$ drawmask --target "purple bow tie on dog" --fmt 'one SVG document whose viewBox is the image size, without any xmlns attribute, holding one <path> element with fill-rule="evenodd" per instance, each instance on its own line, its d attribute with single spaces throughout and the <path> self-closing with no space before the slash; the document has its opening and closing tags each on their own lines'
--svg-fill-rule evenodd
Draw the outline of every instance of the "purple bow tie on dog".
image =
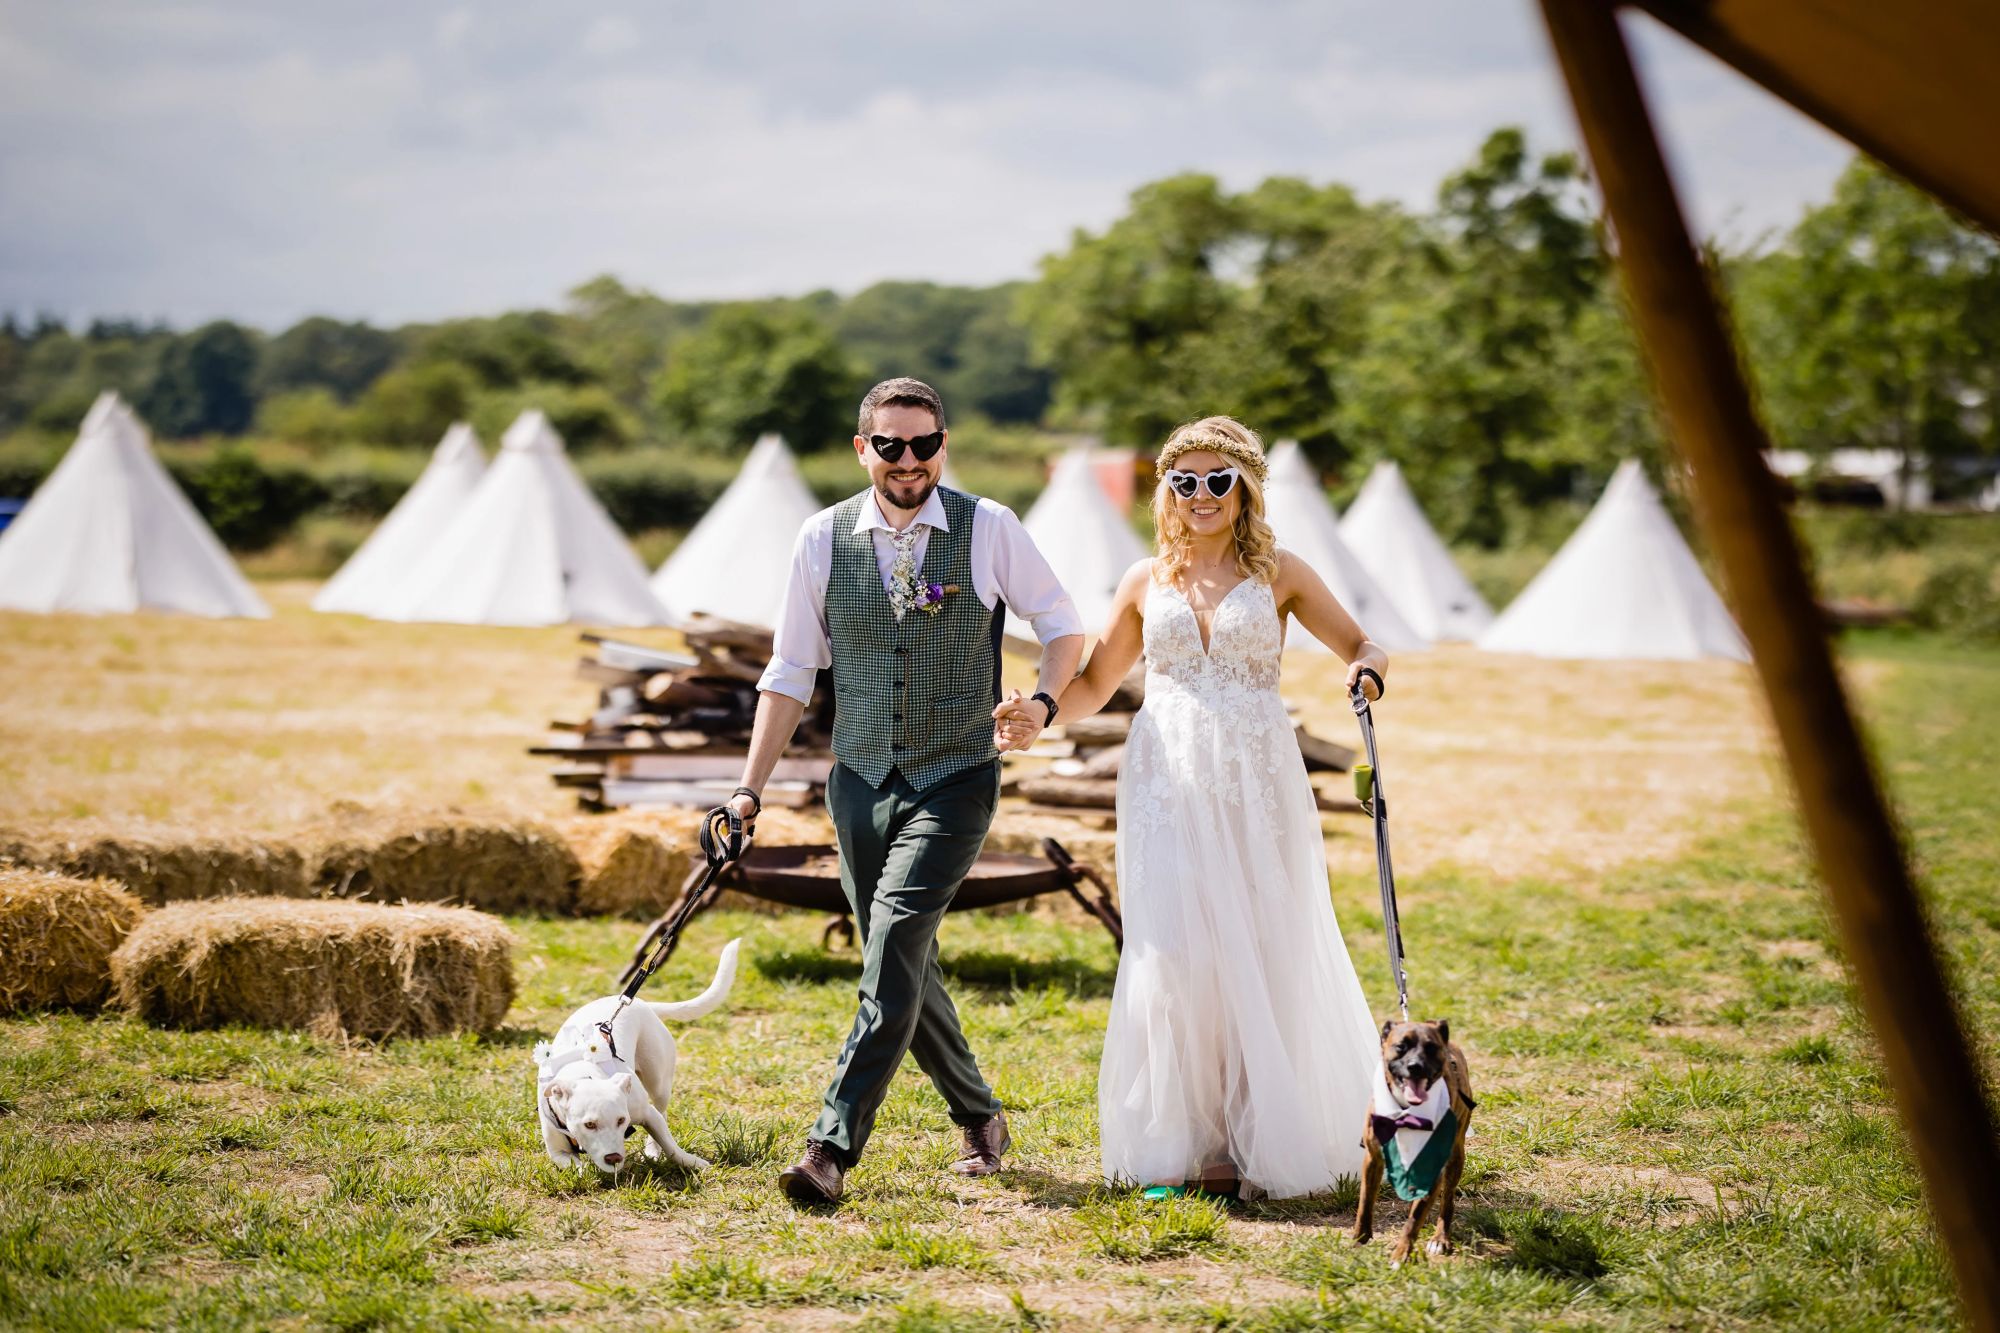
<svg viewBox="0 0 2000 1333">
<path fill-rule="evenodd" d="M 1407 1110 L 1394 1116 L 1374 1115 L 1373 1119 L 1378 1140 L 1386 1140 L 1394 1135 L 1396 1130 L 1404 1128 L 1422 1131 L 1429 1131 L 1435 1129 L 1435 1122 L 1430 1118 Z"/>
</svg>

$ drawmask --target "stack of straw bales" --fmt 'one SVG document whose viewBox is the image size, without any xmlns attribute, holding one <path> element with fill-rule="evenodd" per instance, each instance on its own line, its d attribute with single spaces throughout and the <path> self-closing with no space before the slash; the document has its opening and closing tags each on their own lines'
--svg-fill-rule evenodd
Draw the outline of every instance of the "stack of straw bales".
<svg viewBox="0 0 2000 1333">
<path fill-rule="evenodd" d="M 235 837 L 159 828 L 81 834 L 0 836 L 0 859 L 71 876 L 114 880 L 148 905 L 236 897 L 364 899 L 379 902 L 451 903 L 502 914 L 656 916 L 671 903 L 691 869 L 701 864 L 698 833 L 705 811 L 671 807 L 573 819 L 559 828 L 532 822 L 445 814 L 381 815 L 350 806 L 314 827 L 287 836 Z M 833 829 L 822 811 L 770 808 L 760 816 L 757 838 L 768 845 L 831 843 Z"/>
<path fill-rule="evenodd" d="M 23 863 L 82 879 L 103 878 L 122 884 L 150 906 L 176 901 L 250 895 L 298 898 L 308 892 L 308 852 L 285 843 L 183 830 L 149 829 L 141 831 L 122 830 L 85 836 L 17 839 L 5 846 L 4 853 Z"/>
<path fill-rule="evenodd" d="M 171 1027 L 203 1027 L 234 1023 L 308 1031 L 329 1039 L 413 1037 L 463 1030 L 488 1032 L 500 1024 L 514 997 L 510 934 L 502 922 L 464 908 L 238 898 L 171 905 L 145 918 L 110 959 L 119 1003 L 148 1022 Z"/>
<path fill-rule="evenodd" d="M 0 865 L 0 1012 L 55 1007 L 94 1009 L 101 1006 L 111 991 L 110 958 L 145 912 L 135 896 L 104 880 L 72 878 L 26 868 Z"/>
<path fill-rule="evenodd" d="M 540 824 L 434 815 L 408 818 L 346 819 L 309 834 L 315 849 L 314 890 L 318 896 L 371 899 L 378 902 L 451 902 L 499 913 L 561 915 L 573 912 L 583 872 L 576 855 L 558 832 Z"/>
</svg>

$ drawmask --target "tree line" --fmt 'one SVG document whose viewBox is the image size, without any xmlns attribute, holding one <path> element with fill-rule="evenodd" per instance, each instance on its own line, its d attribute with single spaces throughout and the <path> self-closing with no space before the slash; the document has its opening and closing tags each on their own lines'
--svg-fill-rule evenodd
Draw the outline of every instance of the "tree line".
<svg viewBox="0 0 2000 1333">
<path fill-rule="evenodd" d="M 1449 536 L 1497 546 L 1525 513 L 1598 484 L 1622 456 L 1659 462 L 1661 435 L 1586 178 L 1573 155 L 1535 153 L 1519 130 L 1501 129 L 1444 182 L 1428 211 L 1362 201 L 1347 187 L 1279 177 L 1233 193 L 1211 175 L 1181 174 L 1136 190 L 1124 214 L 1098 233 L 1080 230 L 1027 281 L 984 288 L 888 281 L 847 297 L 828 292 L 762 301 L 678 303 L 601 276 L 571 291 L 564 307 L 393 328 L 314 317 L 272 336 L 226 320 L 185 331 L 106 319 L 74 332 L 54 319 L 0 322 L 0 430 L 70 431 L 99 388 L 120 388 L 164 437 L 265 435 L 313 448 L 346 442 L 428 447 L 452 419 L 470 418 L 490 440 L 522 406 L 542 406 L 575 448 L 594 451 L 673 441 L 732 452 L 772 429 L 809 452 L 845 441 L 860 389 L 887 374 L 916 374 L 937 383 L 957 417 L 1086 432 L 1147 447 L 1193 415 L 1230 411 L 1274 438 L 1295 437 L 1321 467 L 1351 478 L 1377 457 L 1399 460 Z M 1789 231 L 1713 257 L 1730 290 L 1744 351 L 1777 442 L 1819 454 L 1844 446 L 1893 448 L 1949 490 L 1952 466 L 2000 452 L 2000 247 L 1862 158 Z"/>
</svg>

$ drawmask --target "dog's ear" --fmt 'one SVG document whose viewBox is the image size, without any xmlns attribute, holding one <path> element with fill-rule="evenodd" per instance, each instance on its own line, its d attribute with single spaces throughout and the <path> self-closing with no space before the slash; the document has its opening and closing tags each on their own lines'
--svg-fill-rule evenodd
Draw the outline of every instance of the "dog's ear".
<svg viewBox="0 0 2000 1333">
<path fill-rule="evenodd" d="M 1447 1019 L 1437 1019 L 1435 1024 L 1440 1040 L 1448 1043 L 1450 1040 L 1449 1023 Z"/>
<path fill-rule="evenodd" d="M 1385 1020 L 1381 1028 L 1381 1038 L 1385 1041 L 1391 1030 L 1396 1025 L 1396 1020 L 1393 1019 L 1389 1020 Z"/>
<path fill-rule="evenodd" d="M 555 1083 L 550 1085 L 545 1094 L 552 1109 L 561 1117 L 565 1115 L 570 1097 L 571 1087 L 562 1083 Z"/>
<path fill-rule="evenodd" d="M 620 1072 L 614 1076 L 613 1082 L 619 1093 L 625 1094 L 630 1092 L 633 1081 L 632 1073 L 627 1072 Z"/>
</svg>

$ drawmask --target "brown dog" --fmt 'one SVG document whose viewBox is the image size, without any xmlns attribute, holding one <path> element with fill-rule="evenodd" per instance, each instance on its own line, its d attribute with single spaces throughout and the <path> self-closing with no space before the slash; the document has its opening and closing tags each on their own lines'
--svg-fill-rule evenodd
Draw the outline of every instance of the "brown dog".
<svg viewBox="0 0 2000 1333">
<path fill-rule="evenodd" d="M 1392 1264 L 1405 1262 L 1435 1202 L 1439 1219 L 1429 1253 L 1450 1254 L 1456 1189 L 1463 1169 L 1470 1114 L 1476 1105 L 1463 1052 L 1450 1042 L 1448 1022 L 1390 1022 L 1382 1025 L 1382 1091 L 1371 1103 L 1361 1139 L 1367 1153 L 1352 1238 L 1359 1245 L 1372 1238 L 1374 1205 L 1386 1171 L 1393 1171 L 1399 1195 L 1413 1200 L 1406 1225 L 1391 1254 Z M 1398 1128 L 1424 1129 L 1413 1122 L 1421 1117 L 1431 1125 L 1432 1140 L 1413 1161 L 1404 1161 Z M 1449 1093 L 1448 1101 L 1433 1094 L 1440 1082 Z M 1448 1141 L 1450 1156 L 1439 1163 Z"/>
</svg>

